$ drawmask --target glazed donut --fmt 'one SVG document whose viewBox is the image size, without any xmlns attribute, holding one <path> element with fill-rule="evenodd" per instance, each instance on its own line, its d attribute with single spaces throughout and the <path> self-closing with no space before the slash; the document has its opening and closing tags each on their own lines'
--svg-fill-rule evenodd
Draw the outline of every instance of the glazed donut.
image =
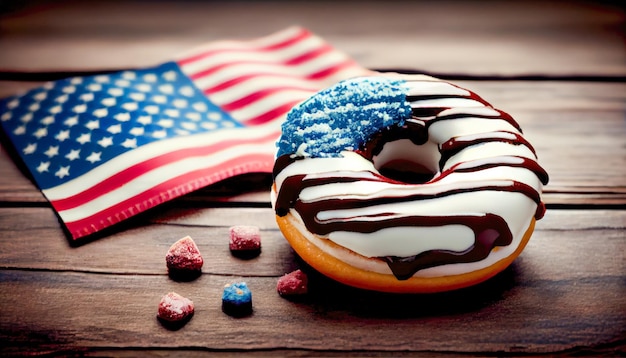
<svg viewBox="0 0 626 358">
<path fill-rule="evenodd" d="M 506 268 L 521 252 L 532 234 L 535 223 L 546 211 L 541 198 L 542 187 L 548 182 L 548 174 L 537 162 L 535 150 L 523 137 L 521 128 L 510 115 L 493 107 L 473 92 L 429 76 L 380 75 L 346 80 L 316 94 L 292 109 L 283 125 L 273 172 L 271 199 L 279 228 L 296 253 L 313 268 L 332 279 L 359 288 L 387 292 L 410 293 L 440 292 L 469 286 L 484 281 Z"/>
</svg>

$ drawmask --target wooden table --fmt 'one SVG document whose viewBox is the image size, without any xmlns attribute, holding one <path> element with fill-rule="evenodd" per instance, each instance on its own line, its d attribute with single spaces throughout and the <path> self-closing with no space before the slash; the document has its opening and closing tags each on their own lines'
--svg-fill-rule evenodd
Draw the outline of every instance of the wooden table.
<svg viewBox="0 0 626 358">
<path fill-rule="evenodd" d="M 552 178 L 543 195 L 549 209 L 524 253 L 504 273 L 474 288 L 437 295 L 399 296 L 364 292 L 344 287 L 313 274 L 309 296 L 295 303 L 276 294 L 276 279 L 301 265 L 276 227 L 268 197 L 269 175 L 247 175 L 200 190 L 127 222 L 103 238 L 78 245 L 69 243 L 49 204 L 3 149 L 0 155 L 0 342 L 2 354 L 30 354 L 116 356 L 233 354 L 341 356 L 404 355 L 421 354 L 439 356 L 588 354 L 593 355 L 626 355 L 626 87 L 625 14 L 617 6 L 579 2 L 313 2 L 37 2 L 33 5 L 4 4 L 0 25 L 0 96 L 9 95 L 41 84 L 42 80 L 74 72 L 107 70 L 153 65 L 199 44 L 217 39 L 257 37 L 296 24 L 310 29 L 369 68 L 423 71 L 444 77 L 473 90 L 517 118 Z M 206 261 L 202 276 L 191 282 L 176 282 L 168 277 L 163 258 L 171 243 L 186 235 L 194 237 Z M 165 328 L 155 319 L 159 298 L 171 290 L 194 299 L 197 312 L 186 326 L 174 332 Z M 252 260 L 237 259 L 228 252 L 228 227 L 239 224 L 252 224 L 262 228 L 263 254 Z M 225 283 L 245 280 L 253 292 L 254 314 L 237 320 L 221 312 L 221 290 Z"/>
</svg>

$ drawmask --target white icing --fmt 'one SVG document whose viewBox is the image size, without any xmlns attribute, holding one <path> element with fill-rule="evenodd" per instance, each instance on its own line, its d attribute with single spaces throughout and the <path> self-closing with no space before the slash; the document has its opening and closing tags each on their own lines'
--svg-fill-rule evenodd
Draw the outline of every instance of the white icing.
<svg viewBox="0 0 626 358">
<path fill-rule="evenodd" d="M 490 107 L 481 106 L 483 107 L 463 108 L 465 107 L 452 107 L 444 110 L 439 113 L 439 117 L 451 116 L 449 115 L 465 114 L 469 116 L 467 117 L 472 117 L 472 115 L 477 116 L 499 116 L 500 114 L 498 111 Z"/>
<path fill-rule="evenodd" d="M 502 217 L 509 225 L 512 232 L 523 230 L 526 223 L 526 218 L 521 216 L 519 212 L 534 212 L 536 204 L 524 195 L 519 193 L 511 192 L 482 191 L 465 193 L 441 198 L 424 200 L 417 202 L 409 202 L 379 205 L 347 210 L 329 210 L 318 213 L 317 219 L 321 221 L 327 221 L 340 220 L 346 222 L 353 220 L 361 220 L 379 213 L 392 212 L 396 218 L 412 215 L 420 216 L 441 216 L 466 215 L 481 216 L 485 213 L 494 213 Z M 428 227 L 415 228 L 414 234 L 411 239 L 420 242 L 419 246 L 413 246 L 422 249 L 416 251 L 405 245 L 392 245 L 399 241 L 389 242 L 384 232 L 377 232 L 369 234 L 354 233 L 355 237 L 361 237 L 361 240 L 352 240 L 349 246 L 336 242 L 337 243 L 367 257 L 371 257 L 391 255 L 403 257 L 416 255 L 427 250 L 448 250 L 457 251 L 452 248 L 463 246 L 467 237 L 459 236 L 447 226 L 438 227 L 440 233 L 437 237 L 448 237 L 447 241 L 440 241 L 432 239 L 432 228 Z M 369 241 L 378 241 L 385 247 L 386 255 L 381 255 L 371 251 Z M 499 210 L 494 210 L 493 206 L 505 202 Z M 328 238 L 334 241 L 332 235 Z"/>
<path fill-rule="evenodd" d="M 462 252 L 470 248 L 474 242 L 474 233 L 468 228 L 461 225 L 448 225 L 440 227 L 394 227 L 382 229 L 376 232 L 376 237 L 369 235 L 352 232 L 340 231 L 329 234 L 329 239 L 338 244 L 345 247 L 359 247 L 360 251 L 358 253 L 366 257 L 393 256 L 405 256 L 407 252 L 420 253 L 432 249 L 433 245 L 429 242 L 437 242 L 437 246 L 443 249 L 458 252 Z M 400 252 L 396 249 L 399 247 L 404 248 Z M 377 237 L 384 237 L 384 240 L 377 239 Z M 423 240 L 417 240 L 414 238 L 423 238 Z"/>
<path fill-rule="evenodd" d="M 447 95 L 466 96 L 470 95 L 469 91 L 446 82 L 436 81 L 429 81 L 431 82 L 423 81 L 419 87 L 413 86 L 409 86 L 407 93 L 410 96 L 431 95 L 435 94 L 440 95 Z"/>
<path fill-rule="evenodd" d="M 442 170 L 448 169 L 455 164 L 462 163 L 485 158 L 507 156 L 517 156 L 534 159 L 535 157 L 532 151 L 525 146 L 519 145 L 513 145 L 502 142 L 488 142 L 475 145 L 468 148 L 451 157 L 446 163 Z"/>
<path fill-rule="evenodd" d="M 465 136 L 462 136 L 462 139 L 469 141 L 481 139 L 494 138 L 496 138 L 513 140 L 517 137 L 512 133 L 508 132 L 487 132 L 485 133 L 478 133 Z"/>
<path fill-rule="evenodd" d="M 506 193 L 518 198 L 517 202 L 509 202 L 513 215 L 519 218 L 517 231 L 512 231 L 516 228 L 511 227 L 513 239 L 510 245 L 501 247 L 496 251 L 492 251 L 490 255 L 483 260 L 476 262 L 450 264 L 424 269 L 417 272 L 413 277 L 437 277 L 461 274 L 481 269 L 490 266 L 512 254 L 518 247 L 525 231 L 529 226 L 531 217 L 520 217 L 521 212 L 528 212 L 531 208 L 536 207 L 535 203 L 520 193 Z M 342 254 L 328 244 L 329 238 L 313 234 L 307 230 L 298 212 L 292 209 L 289 213 L 292 225 L 308 240 L 324 252 L 341 260 L 352 266 L 377 273 L 392 274 L 388 265 L 383 260 L 365 260 L 353 255 Z M 381 241 L 388 251 L 390 245 L 385 245 L 387 238 L 374 234 L 358 234 L 364 239 Z M 451 237 L 452 232 L 443 227 L 438 227 L 441 235 L 447 235 Z M 463 237 L 454 237 L 457 243 L 448 242 L 452 245 L 463 245 Z M 409 256 L 410 254 L 398 246 L 399 253 L 403 256 Z M 430 249 L 447 249 L 443 246 L 432 245 Z M 356 252 L 354 246 L 343 246 Z M 419 239 L 426 237 L 419 234 L 413 238 Z M 520 203 L 524 205 L 521 207 L 514 207 Z M 481 194 L 479 199 L 486 199 Z"/>
<path fill-rule="evenodd" d="M 410 103 L 413 108 L 444 108 L 449 106 L 460 107 L 482 107 L 485 105 L 480 102 L 472 99 L 466 98 L 439 98 L 437 99 L 431 99 L 414 101 Z"/>
<path fill-rule="evenodd" d="M 429 139 L 438 143 L 443 143 L 452 138 L 456 137 L 488 132 L 508 131 L 516 133 L 520 133 L 517 129 L 505 120 L 498 120 L 473 117 L 458 118 L 460 119 L 438 121 L 432 124 L 429 129 Z"/>
<path fill-rule="evenodd" d="M 279 173 L 274 180 L 278 188 L 281 187 L 284 180 L 291 176 L 301 174 L 308 174 L 331 173 L 341 171 L 352 171 L 356 172 L 369 170 L 373 167 L 372 163 L 366 160 L 361 156 L 353 152 L 341 152 L 343 157 L 329 158 L 324 158 L 324 169 L 314 164 L 313 166 L 309 160 L 297 160 Z M 322 158 L 314 158 L 318 160 Z"/>
<path fill-rule="evenodd" d="M 541 191 L 541 186 L 535 174 L 527 169 L 518 167 L 499 166 L 493 168 L 485 169 L 475 172 L 454 172 L 437 181 L 437 185 L 455 185 L 455 183 L 466 182 L 486 183 L 487 182 L 496 180 L 503 177 L 514 178 L 518 182 L 528 185 L 538 191 Z"/>
</svg>

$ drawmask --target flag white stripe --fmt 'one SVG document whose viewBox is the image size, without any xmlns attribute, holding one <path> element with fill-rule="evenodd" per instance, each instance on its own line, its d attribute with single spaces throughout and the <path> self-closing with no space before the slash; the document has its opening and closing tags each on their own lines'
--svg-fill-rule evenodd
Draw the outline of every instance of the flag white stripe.
<svg viewBox="0 0 626 358">
<path fill-rule="evenodd" d="M 282 78 L 278 82 L 275 76 L 269 75 L 261 75 L 247 80 L 243 83 L 210 94 L 210 97 L 213 102 L 224 105 L 249 96 L 257 92 L 274 88 L 294 88 L 306 91 L 309 93 L 315 92 L 320 88 L 309 81 L 298 78 Z"/>
<path fill-rule="evenodd" d="M 267 63 L 286 62 L 317 49 L 321 48 L 325 45 L 323 41 L 316 37 L 311 37 L 288 47 L 269 51 L 259 51 L 251 52 L 250 49 L 242 48 L 241 50 L 233 51 L 229 50 L 224 52 L 218 52 L 205 58 L 186 63 L 181 66 L 186 73 L 194 74 L 224 64 L 240 62 Z"/>
<path fill-rule="evenodd" d="M 223 129 L 218 131 L 194 135 L 171 138 L 147 144 L 136 149 L 122 154 L 99 166 L 90 171 L 88 175 L 81 176 L 55 187 L 44 190 L 44 194 L 51 201 L 66 199 L 87 190 L 101 182 L 105 179 L 132 166 L 154 157 L 178 150 L 211 145 L 219 143 L 229 139 L 245 138 L 251 141 L 276 132 L 276 125 L 258 125 L 260 126 L 231 129 Z M 274 146 L 270 144 L 270 150 L 275 152 Z"/>
<path fill-rule="evenodd" d="M 287 91 L 277 92 L 255 101 L 239 109 L 230 111 L 231 116 L 239 120 L 246 121 L 266 113 L 272 109 L 294 102 L 299 102 L 304 100 L 316 92 L 314 91 L 291 90 Z M 351 69 L 348 70 L 331 77 L 326 78 L 326 81 L 333 77 L 342 78 L 348 78 L 347 74 L 362 75 L 362 71 L 354 71 Z M 222 105 L 225 103 L 217 103 Z"/>
<path fill-rule="evenodd" d="M 284 77 L 303 78 L 303 80 L 318 84 L 325 83 L 324 79 L 320 80 L 314 79 L 307 79 L 306 77 L 340 64 L 348 60 L 345 56 L 335 53 L 329 53 L 306 62 L 292 66 L 288 66 L 278 63 L 257 64 L 255 63 L 234 64 L 223 68 L 212 73 L 208 76 L 193 79 L 194 83 L 201 89 L 206 90 L 228 81 L 249 75 L 254 75 L 271 74 L 280 77 Z M 183 72 L 191 76 L 193 75 L 183 68 Z"/>
<path fill-rule="evenodd" d="M 221 49 L 236 51 L 242 49 L 254 50 L 257 48 L 261 48 L 275 45 L 296 37 L 306 31 L 306 30 L 300 27 L 294 26 L 267 36 L 246 41 L 236 40 L 224 40 L 211 42 L 194 48 L 189 51 L 182 54 L 175 59 L 178 61 L 184 60 L 206 52 Z"/>
<path fill-rule="evenodd" d="M 257 117 L 271 110 L 290 103 L 299 102 L 311 95 L 311 92 L 307 91 L 284 91 L 282 92 L 277 92 L 256 101 L 236 110 L 231 111 L 230 114 L 235 118 L 244 121 Z"/>
<path fill-rule="evenodd" d="M 196 170 L 217 165 L 221 163 L 238 157 L 245 153 L 254 153 L 259 154 L 266 153 L 271 156 L 275 151 L 270 151 L 271 146 L 266 141 L 258 144 L 245 144 L 227 148 L 227 149 L 202 156 L 184 158 L 175 162 L 168 164 L 146 172 L 139 176 L 127 182 L 119 188 L 102 195 L 84 204 L 71 209 L 59 211 L 59 214 L 63 216 L 64 220 L 68 222 L 74 222 L 93 215 L 114 205 L 142 193 L 151 188 L 174 178 Z"/>
<path fill-rule="evenodd" d="M 322 89 L 326 83 L 333 83 L 351 77 L 364 75 L 363 69 L 355 69 L 351 67 L 347 67 L 321 79 L 306 79 L 295 77 L 282 77 L 278 78 L 274 75 L 269 74 L 256 76 L 230 87 L 209 94 L 208 97 L 214 102 L 219 105 L 225 105 L 259 91 L 266 89 L 285 87 L 290 88 L 295 88 L 301 90 L 308 90 L 307 97 Z"/>
</svg>

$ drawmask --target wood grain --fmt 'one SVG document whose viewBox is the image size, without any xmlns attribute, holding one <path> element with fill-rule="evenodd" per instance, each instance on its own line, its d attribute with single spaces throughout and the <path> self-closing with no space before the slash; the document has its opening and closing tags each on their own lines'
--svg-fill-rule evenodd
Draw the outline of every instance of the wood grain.
<svg viewBox="0 0 626 358">
<path fill-rule="evenodd" d="M 548 204 L 583 204 L 626 205 L 626 147 L 624 143 L 626 128 L 624 117 L 626 110 L 626 83 L 584 83 L 509 81 L 458 81 L 459 85 L 473 90 L 495 106 L 508 112 L 517 120 L 524 130 L 526 138 L 533 144 L 543 165 L 550 175 L 550 184 L 545 188 L 546 194 L 545 199 Z M 186 200 L 198 202 L 208 200 L 238 202 L 268 202 L 269 179 L 249 176 L 235 186 L 228 183 L 215 186 L 186 197 Z M 9 179 L 0 183 L 0 200 L 10 202 L 34 202 L 45 203 L 45 199 L 11 161 L 5 150 L 0 152 L 0 176 Z"/>
<path fill-rule="evenodd" d="M 37 240 L 55 224 L 48 211 L 33 208 L 23 210 L 18 217 L 6 215 L 6 210 L 0 210 L 1 242 L 0 299 L 3 303 L 0 337 L 18 349 L 28 342 L 38 343 L 38 349 L 65 350 L 77 346 L 84 348 L 156 348 L 195 347 L 209 350 L 286 348 L 319 351 L 345 351 L 357 346 L 361 351 L 496 352 L 557 352 L 583 345 L 591 347 L 624 339 L 626 323 L 626 287 L 622 276 L 626 269 L 626 213 L 622 211 L 550 211 L 538 228 L 527 248 L 511 267 L 495 278 L 474 288 L 438 295 L 386 295 L 351 289 L 312 274 L 311 294 L 304 301 L 294 302 L 279 297 L 275 292 L 276 278 L 294 267 L 295 259 L 287 244 L 267 219 L 257 219 L 263 228 L 263 252 L 258 259 L 243 261 L 232 257 L 227 251 L 226 227 L 244 218 L 236 209 L 202 210 L 190 219 L 176 211 L 165 213 L 155 220 L 168 227 L 146 224 L 69 251 L 61 236 Z M 188 234 L 195 238 L 205 258 L 204 274 L 193 282 L 175 282 L 167 276 L 163 260 L 167 247 L 180 236 Z M 196 312 L 192 320 L 180 332 L 172 333 L 160 326 L 155 318 L 157 301 L 170 290 L 194 299 Z M 223 284 L 245 280 L 253 290 L 254 314 L 242 320 L 233 319 L 219 311 Z M 256 209 L 256 217 L 270 217 L 270 209 Z M 30 224 L 35 217 L 42 221 L 38 228 Z M 584 254 L 584 260 L 571 259 Z M 29 250 L 22 249 L 26 239 Z"/>
<path fill-rule="evenodd" d="M 195 46 L 214 40 L 259 37 L 295 24 L 305 26 L 369 68 L 400 68 L 439 74 L 481 95 L 495 106 L 508 112 L 520 123 L 552 179 L 542 195 L 549 208 L 523 253 L 509 268 L 489 281 L 468 289 L 436 295 L 388 295 L 352 289 L 319 276 L 299 260 L 277 229 L 269 202 L 270 175 L 248 174 L 207 187 L 165 204 L 114 227 L 89 240 L 70 242 L 45 198 L 9 156 L 7 142 L 0 143 L 0 356 L 204 356 L 208 355 L 315 356 L 611 356 L 626 356 L 626 121 L 625 10 L 610 2 L 518 1 L 358 2 L 214 1 L 38 1 L 0 2 L 0 98 L 43 84 L 37 81 L 66 73 L 147 66 L 166 61 Z M 168 276 L 164 256 L 171 244 L 186 235 L 194 237 L 205 260 L 202 276 L 184 283 Z M 159 299 L 171 290 L 191 298 L 197 307 L 194 317 L 180 330 L 168 330 L 155 319 Z M 248 260 L 237 259 L 228 251 L 228 227 L 242 223 L 260 226 L 263 243 L 261 255 Z M 220 301 L 223 284 L 245 280 L 253 291 L 254 312 L 250 317 L 234 319 L 221 312 Z M 278 277 L 299 267 L 310 273 L 310 294 L 299 300 L 285 300 L 275 292 Z M 25 76 L 11 71 L 30 71 Z"/>
<path fill-rule="evenodd" d="M 165 61 L 206 42 L 224 39 L 249 39 L 271 33 L 293 25 L 303 26 L 318 34 L 366 67 L 419 69 L 431 73 L 456 73 L 482 75 L 505 75 L 538 74 L 568 75 L 572 74 L 626 76 L 626 55 L 623 45 L 624 11 L 617 6 L 565 1 L 539 2 L 516 1 L 498 2 L 466 1 L 410 2 L 400 1 L 390 2 L 360 1 L 357 7 L 352 1 L 326 2 L 245 1 L 230 2 L 220 1 L 203 2 L 199 1 L 174 2 L 116 1 L 63 1 L 36 7 L 25 6 L 5 15 L 2 20 L 0 69 L 27 70 L 107 69 L 146 66 Z"/>
<path fill-rule="evenodd" d="M 297 303 L 284 300 L 275 293 L 275 278 L 220 277 L 204 275 L 192 284 L 174 283 L 166 277 L 91 275 L 80 273 L 63 273 L 12 271 L 0 271 L 2 292 L 12 291 L 11 295 L 2 294 L 3 303 L 12 309 L 3 315 L 6 321 L 0 324 L 0 336 L 11 345 L 21 348 L 39 338 L 38 351 L 47 346 L 53 351 L 69 349 L 76 346 L 84 348 L 139 348 L 146 347 L 161 348 L 194 347 L 212 350 L 238 349 L 255 350 L 282 348 L 321 351 L 333 350 L 346 351 L 358 346 L 360 351 L 442 351 L 495 353 L 523 351 L 535 353 L 563 351 L 581 345 L 592 347 L 624 338 L 625 317 L 623 307 L 624 288 L 619 277 L 594 277 L 583 280 L 528 279 L 521 262 L 493 280 L 472 290 L 443 295 L 423 297 L 369 295 L 325 284 L 330 290 L 319 290 L 310 295 L 313 302 Z M 160 326 L 155 317 L 157 304 L 161 296 L 172 290 L 192 299 L 197 307 L 193 318 L 182 330 L 173 333 Z M 244 279 L 253 291 L 254 314 L 250 317 L 238 321 L 222 313 L 220 307 L 221 291 L 224 284 Z M 519 280 L 525 281 L 523 285 L 511 284 Z M 59 322 L 65 323 L 62 329 L 57 329 Z M 72 306 L 67 306 L 67 300 L 71 297 Z"/>
<path fill-rule="evenodd" d="M 66 240 L 54 214 L 47 208 L 0 208 L 0 230 L 3 234 L 0 240 L 0 267 L 10 269 L 50 270 L 124 274 L 165 274 L 164 258 L 170 245 L 180 238 L 189 235 L 195 240 L 206 261 L 204 273 L 217 275 L 280 276 L 294 269 L 294 256 L 278 229 L 271 209 L 251 208 L 168 209 L 160 213 L 155 212 L 128 223 L 116 232 L 108 233 L 107 237 L 98 240 L 72 245 Z M 626 261 L 620 260 L 626 252 L 626 240 L 626 212 L 619 210 L 598 210 L 590 211 L 568 210 L 549 210 L 546 216 L 537 223 L 536 232 L 527 250 L 539 250 L 550 248 L 546 253 L 558 253 L 566 258 L 576 257 L 582 252 L 593 252 L 594 256 L 583 262 L 558 263 L 564 267 L 581 266 L 580 274 L 589 271 L 602 271 L 604 264 L 613 265 L 611 271 L 618 275 L 620 267 L 626 269 Z M 263 242 L 262 254 L 254 260 L 243 261 L 232 256 L 228 249 L 228 227 L 242 224 L 256 225 L 261 229 Z M 603 244 L 592 250 L 595 236 L 608 239 L 611 244 Z M 593 257 L 608 257 L 607 261 L 603 263 L 593 261 Z M 588 245 L 587 249 L 581 251 L 580 245 Z M 550 261 L 549 256 L 544 255 L 543 259 Z M 27 250 L 22 249 L 27 241 Z"/>
</svg>

